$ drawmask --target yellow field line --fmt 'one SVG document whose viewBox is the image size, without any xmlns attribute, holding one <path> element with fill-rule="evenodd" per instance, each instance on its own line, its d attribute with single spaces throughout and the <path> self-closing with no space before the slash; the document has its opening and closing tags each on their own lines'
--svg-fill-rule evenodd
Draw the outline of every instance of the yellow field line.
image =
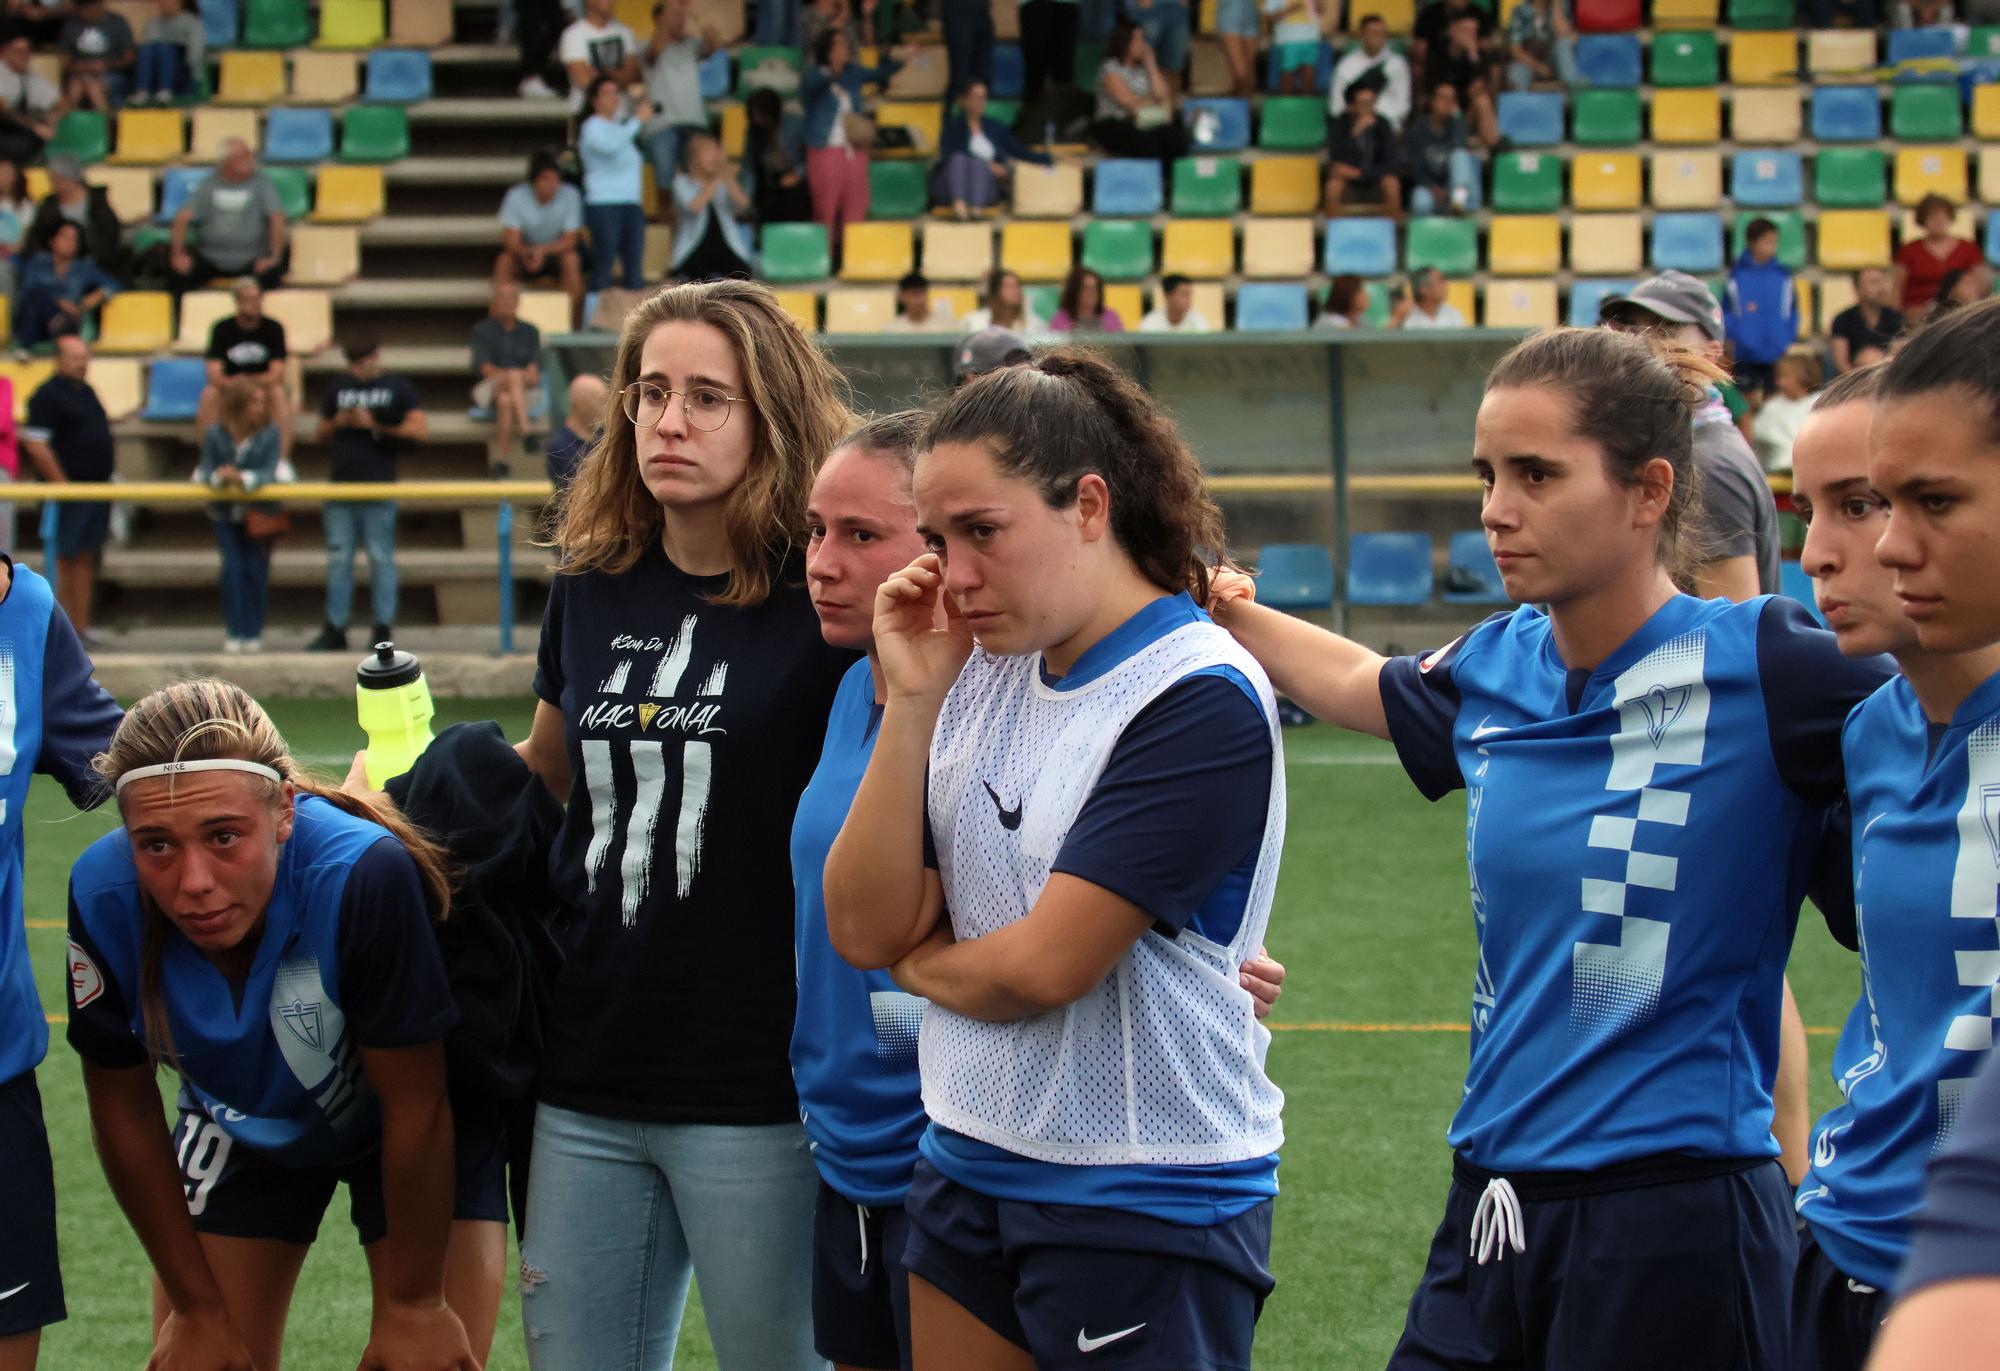
<svg viewBox="0 0 2000 1371">
<path fill-rule="evenodd" d="M 25 923 L 26 927 L 32 930 L 61 930 L 66 928 L 66 924 L 62 921 L 39 919 L 27 919 Z"/>
</svg>

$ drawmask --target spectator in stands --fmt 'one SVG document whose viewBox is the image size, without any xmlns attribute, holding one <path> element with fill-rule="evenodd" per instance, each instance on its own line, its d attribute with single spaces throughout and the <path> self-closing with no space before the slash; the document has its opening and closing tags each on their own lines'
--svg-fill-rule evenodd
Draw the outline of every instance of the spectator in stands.
<svg viewBox="0 0 2000 1371">
<path fill-rule="evenodd" d="M 40 160 L 46 142 L 54 137 L 56 124 L 68 108 L 60 89 L 31 69 L 32 49 L 28 38 L 17 33 L 0 46 L 0 154 L 26 165 Z"/>
<path fill-rule="evenodd" d="M 48 249 L 29 258 L 22 272 L 14 312 L 14 336 L 19 346 L 29 349 L 81 330 L 105 299 L 117 292 L 118 283 L 94 263 L 81 255 L 82 232 L 75 224 L 65 222 L 51 238 Z"/>
<path fill-rule="evenodd" d="M 223 143 L 217 171 L 201 181 L 173 220 L 170 254 L 170 286 L 177 296 L 217 277 L 249 275 L 267 290 L 278 287 L 288 266 L 288 225 L 276 185 L 258 169 L 254 155 L 243 140 L 232 137 Z M 191 249 L 188 240 L 189 229 L 194 228 L 200 246 Z"/>
<path fill-rule="evenodd" d="M 55 230 L 64 223 L 76 224 L 83 232 L 82 254 L 113 276 L 126 276 L 129 263 L 122 245 L 122 227 L 105 188 L 85 183 L 81 163 L 69 155 L 58 155 L 49 159 L 50 192 L 35 210 L 22 250 L 29 255 L 47 250 Z"/>
<path fill-rule="evenodd" d="M 383 372 L 377 340 L 370 336 L 354 336 L 342 346 L 350 371 L 330 384 L 323 397 L 317 440 L 332 447 L 332 482 L 392 482 L 398 479 L 398 463 L 412 444 L 428 438 L 428 420 L 415 386 L 405 377 Z M 326 621 L 320 634 L 306 646 L 308 651 L 346 651 L 346 628 L 352 609 L 353 560 L 358 543 L 368 559 L 373 613 L 370 644 L 392 639 L 397 596 L 395 553 L 396 504 L 392 501 L 327 501 L 323 513 L 328 560 L 326 580 Z"/>
<path fill-rule="evenodd" d="M 1420 71 L 1425 69 L 1434 51 L 1447 43 L 1451 25 L 1459 18 L 1471 16 L 1476 22 L 1478 46 L 1489 50 L 1496 42 L 1496 16 L 1491 10 L 1470 0 L 1430 0 L 1417 11 L 1412 30 L 1411 59 L 1413 67 Z"/>
<path fill-rule="evenodd" d="M 1360 43 L 1344 52 L 1334 67 L 1328 104 L 1329 115 L 1336 118 L 1345 112 L 1349 90 L 1364 76 L 1380 73 L 1376 109 L 1378 115 L 1400 128 L 1407 123 L 1413 110 L 1410 66 L 1404 57 L 1389 47 L 1387 25 L 1379 15 L 1368 14 L 1360 22 Z"/>
<path fill-rule="evenodd" d="M 568 391 L 568 409 L 563 419 L 550 433 L 545 457 L 547 473 L 558 494 L 565 490 L 599 434 L 607 398 L 607 387 L 595 374 L 583 373 L 572 379 Z"/>
<path fill-rule="evenodd" d="M 856 60 L 856 51 L 845 30 L 835 29 L 822 35 L 802 76 L 800 96 L 804 104 L 808 176 L 815 220 L 827 228 L 830 248 L 838 255 L 845 226 L 867 218 L 870 194 L 868 163 L 876 126 L 863 113 L 863 86 L 886 83 L 903 64 L 897 57 L 871 68 Z"/>
<path fill-rule="evenodd" d="M 1929 28 L 1953 25 L 1956 21 L 1953 5 L 1947 0 L 1899 0 L 1892 11 L 1892 26 L 1900 29 Z"/>
<path fill-rule="evenodd" d="M 1075 86 L 1075 59 L 1079 13 L 1077 0 L 1024 0 L 1019 6 L 1020 41 L 1024 60 L 1023 100 L 1031 105 L 1040 98 L 1046 86 L 1067 88 Z"/>
<path fill-rule="evenodd" d="M 691 32 L 692 0 L 665 0 L 653 9 L 654 29 L 642 53 L 646 94 L 656 112 L 645 126 L 644 133 L 656 187 L 669 188 L 681 168 L 681 144 L 690 132 L 708 129 L 708 114 L 701 94 L 699 64 L 719 47 L 713 31 Z"/>
<path fill-rule="evenodd" d="M 686 282 L 751 276 L 756 257 L 748 222 L 755 206 L 717 138 L 705 131 L 690 134 L 685 147 L 686 169 L 675 178 L 672 188 L 677 217 L 670 272 Z"/>
<path fill-rule="evenodd" d="M 1177 115 L 1174 100 L 1143 31 L 1126 19 L 1115 25 L 1096 79 L 1096 107 L 1091 132 L 1096 143 L 1115 157 L 1155 157 L 1167 162 L 1187 153 L 1187 134 Z"/>
<path fill-rule="evenodd" d="M 963 91 L 975 82 L 986 88 L 991 83 L 995 33 L 990 0 L 938 0 L 948 63 L 948 90 Z"/>
<path fill-rule="evenodd" d="M 281 455 L 289 457 L 292 444 L 287 341 L 284 325 L 262 313 L 263 290 L 254 280 L 240 280 L 234 288 L 235 314 L 217 321 L 212 328 L 205 355 L 206 382 L 198 404 L 197 427 L 204 432 L 216 421 L 223 390 L 239 378 L 264 388 L 266 417 L 278 428 Z"/>
<path fill-rule="evenodd" d="M 976 81 L 959 91 L 958 108 L 945 122 L 939 147 L 940 159 L 932 175 L 932 199 L 951 206 L 959 220 L 969 220 L 974 209 L 984 209 L 998 202 L 1010 176 L 1012 161 L 1020 160 L 1043 166 L 1052 166 L 1052 158 L 1021 143 L 1007 126 L 987 114 L 988 88 Z"/>
<path fill-rule="evenodd" d="M 813 218 L 811 193 L 808 181 L 807 158 L 802 119 L 784 110 L 782 98 L 773 90 L 762 88 L 750 92 L 745 102 L 747 127 L 742 177 L 754 203 L 755 216 L 760 223 L 803 222 Z"/>
<path fill-rule="evenodd" d="M 959 333 L 961 328 L 948 303 L 933 301 L 929 280 L 921 272 L 913 271 L 903 275 L 896 288 L 896 314 L 883 325 L 882 331 L 888 333 Z"/>
<path fill-rule="evenodd" d="M 258 524 L 282 515 L 281 505 L 221 500 L 206 507 L 220 551 L 219 586 L 225 623 L 224 653 L 260 652 L 268 601 L 269 566 L 274 537 Z M 238 376 L 224 384 L 217 407 L 217 421 L 205 427 L 195 479 L 219 490 L 236 489 L 251 491 L 278 479 L 282 460 L 280 429 L 269 408 L 270 390 L 249 376 Z"/>
<path fill-rule="evenodd" d="M 167 106 L 191 92 L 194 73 L 202 70 L 206 41 L 205 29 L 199 16 L 188 11 L 184 0 L 156 0 L 157 12 L 143 29 L 137 56 L 134 91 L 128 103 L 136 107 L 151 104 Z"/>
<path fill-rule="evenodd" d="M 860 22 L 848 0 L 811 0 L 801 11 L 798 22 L 799 39 L 798 46 L 808 52 L 816 50 L 821 38 L 829 32 L 840 31 L 847 35 L 851 50 L 858 52 L 868 42 Z"/>
<path fill-rule="evenodd" d="M 984 283 L 981 307 L 973 311 L 963 323 L 964 329 L 968 334 L 995 327 L 1032 338 L 1043 333 L 1047 326 L 1034 313 L 1027 301 L 1020 277 L 1011 270 L 1000 268 L 989 273 Z"/>
<path fill-rule="evenodd" d="M 1816 350 L 1805 346 L 1795 346 L 1787 350 L 1775 363 L 1772 393 L 1767 395 L 1753 419 L 1753 447 L 1766 472 L 1789 472 L 1792 468 L 1792 446 L 1806 417 L 1811 410 L 1825 376 Z"/>
<path fill-rule="evenodd" d="M 1204 333 L 1214 331 L 1214 326 L 1193 304 L 1193 284 L 1185 275 L 1171 274 L 1162 278 L 1156 305 L 1143 316 L 1138 328 L 1140 333 Z"/>
<path fill-rule="evenodd" d="M 1493 93 L 1495 64 L 1480 21 L 1485 18 L 1485 10 L 1462 11 L 1452 18 L 1442 40 L 1430 45 L 1424 68 L 1426 94 L 1440 84 L 1452 84 L 1457 90 L 1460 107 L 1469 115 L 1476 137 L 1483 146 L 1493 147 L 1499 142 L 1496 102 Z"/>
<path fill-rule="evenodd" d="M 631 29 L 615 18 L 614 0 L 584 0 L 583 14 L 563 29 L 557 52 L 570 85 L 570 107 L 573 113 L 587 114 L 595 111 L 593 83 L 599 78 L 610 78 L 619 91 L 641 79 L 640 44 Z"/>
<path fill-rule="evenodd" d="M 524 98 L 548 100 L 562 98 L 558 87 L 566 88 L 567 74 L 557 56 L 570 16 L 561 0 L 513 0 L 519 45 L 521 77 L 517 92 Z"/>
<path fill-rule="evenodd" d="M 1990 278 L 1983 263 L 1968 269 L 1954 269 L 1945 273 L 1924 320 L 1925 325 L 1933 322 L 1955 309 L 1987 298 L 1992 294 Z"/>
<path fill-rule="evenodd" d="M 1376 103 L 1380 77 L 1373 73 L 1355 82 L 1348 92 L 1347 110 L 1330 125 L 1328 172 L 1324 188 L 1324 213 L 1330 217 L 1344 213 L 1347 205 L 1379 202 L 1390 217 L 1400 217 L 1403 209 L 1402 184 L 1400 174 L 1403 158 L 1394 127 L 1377 114 Z"/>
<path fill-rule="evenodd" d="M 132 69 L 136 61 L 136 45 L 131 28 L 123 16 L 109 10 L 105 0 L 81 0 L 63 24 L 59 42 L 65 62 L 65 88 L 72 106 L 111 112 L 121 104 L 130 88 Z"/>
<path fill-rule="evenodd" d="M 582 196 L 576 187 L 563 180 L 554 153 L 540 149 L 529 158 L 527 179 L 511 187 L 503 198 L 499 215 L 503 241 L 493 272 L 495 281 L 534 280 L 553 275 L 571 300 L 572 322 L 580 320 L 584 289 L 580 252 L 580 239 L 584 216 Z"/>
<path fill-rule="evenodd" d="M 1790 270 L 1777 260 L 1778 230 L 1773 221 L 1760 217 L 1751 221 L 1745 232 L 1745 250 L 1730 271 L 1725 300 L 1725 336 L 1733 357 L 1735 381 L 1746 396 L 1758 396 L 1771 389 L 1773 364 L 1798 340 L 1799 326 L 1796 291 Z"/>
<path fill-rule="evenodd" d="M 1329 286 L 1322 311 L 1314 325 L 1315 330 L 1346 331 L 1364 327 L 1363 319 L 1370 304 L 1369 286 L 1361 277 L 1351 274 L 1344 274 L 1334 278 Z"/>
<path fill-rule="evenodd" d="M 81 337 L 72 333 L 56 340 L 56 372 L 31 395 L 20 439 L 41 480 L 52 484 L 109 482 L 114 468 L 114 444 L 105 410 L 87 379 L 91 353 Z M 109 527 L 110 505 L 102 502 L 64 502 L 57 505 L 55 590 L 58 600 L 87 647 L 103 645 L 90 628 L 91 596 Z"/>
<path fill-rule="evenodd" d="M 8 31 L 22 33 L 37 50 L 52 47 L 58 44 L 63 25 L 75 8 L 74 0 L 6 0 L 4 7 L 4 25 Z"/>
<path fill-rule="evenodd" d="M 1469 326 L 1466 317 L 1449 300 L 1448 284 L 1440 271 L 1433 267 L 1425 267 L 1412 274 L 1407 290 L 1400 295 L 1392 307 L 1389 327 L 1404 330 L 1464 328 Z"/>
<path fill-rule="evenodd" d="M 0 488 L 13 485 L 20 479 L 20 451 L 14 417 L 15 412 L 14 385 L 11 379 L 0 376 Z M 0 501 L 0 554 L 13 554 L 16 527 L 15 504 L 12 500 Z"/>
<path fill-rule="evenodd" d="M 1862 365 L 1858 359 L 1862 353 L 1871 349 L 1886 355 L 1904 329 L 1904 315 L 1891 305 L 1895 298 L 1893 281 L 1886 270 L 1870 267 L 1854 273 L 1856 303 L 1836 315 L 1830 325 L 1830 348 L 1836 376 Z"/>
<path fill-rule="evenodd" d="M 1093 269 L 1079 265 L 1071 269 L 1062 288 L 1058 309 L 1050 324 L 1051 330 L 1058 333 L 1124 332 L 1125 324 L 1118 311 L 1106 305 L 1103 277 Z"/>
<path fill-rule="evenodd" d="M 1942 195 L 1928 194 L 1919 201 L 1914 216 L 1924 235 L 1906 242 L 1894 258 L 1894 287 L 1904 315 L 1918 317 L 1935 297 L 1946 271 L 1975 267 L 1981 260 L 1977 245 L 1954 234 L 1956 207 Z"/>
<path fill-rule="evenodd" d="M 1338 4 L 1331 4 L 1323 11 L 1317 0 L 1265 0 L 1265 11 L 1271 20 L 1271 41 L 1268 61 L 1279 76 L 1279 90 L 1286 94 L 1310 94 L 1316 89 L 1319 66 L 1329 25 L 1338 19 Z"/>
<path fill-rule="evenodd" d="M 1458 108 L 1456 87 L 1442 83 L 1429 91 L 1427 112 L 1411 123 L 1404 140 L 1404 162 L 1411 212 L 1424 217 L 1438 213 L 1443 206 L 1452 214 L 1476 213 L 1479 208 L 1481 176 L 1479 161 L 1470 149 L 1467 123 Z"/>
<path fill-rule="evenodd" d="M 0 157 L 0 294 L 12 299 L 17 287 L 17 256 L 22 253 L 29 225 L 36 209 L 27 194 L 24 174 L 19 163 Z"/>
<path fill-rule="evenodd" d="M 1231 75 L 1231 96 L 1245 99 L 1255 92 L 1255 66 L 1262 30 L 1262 25 L 1257 0 L 1218 0 L 1214 23 Z"/>
<path fill-rule="evenodd" d="M 1567 88 L 1576 86 L 1575 29 L 1567 0 L 1518 0 L 1509 18 L 1507 36 L 1509 87 L 1524 91 L 1537 82 L 1558 82 Z"/>
<path fill-rule="evenodd" d="M 1190 56 L 1192 20 L 1187 0 L 1124 0 L 1123 15 L 1141 29 L 1152 49 L 1170 95 L 1178 95 Z"/>
<path fill-rule="evenodd" d="M 636 144 L 643 122 L 652 116 L 651 103 L 642 101 L 635 114 L 626 114 L 619 83 L 611 76 L 598 76 L 586 92 L 591 113 L 579 127 L 577 146 L 583 174 L 583 208 L 591 245 L 590 291 L 602 291 L 612 283 L 614 264 L 622 266 L 619 282 L 626 290 L 642 288 L 645 227 L 642 178 L 645 164 Z"/>
<path fill-rule="evenodd" d="M 519 288 L 512 283 L 498 283 L 492 288 L 488 316 L 474 325 L 470 338 L 472 367 L 478 378 L 471 393 L 474 407 L 492 412 L 495 426 L 491 454 L 493 465 L 505 465 L 518 438 L 526 453 L 533 454 L 536 442 L 527 434 L 532 420 L 545 409 L 541 370 L 541 337 L 536 326 L 519 318 Z"/>
</svg>

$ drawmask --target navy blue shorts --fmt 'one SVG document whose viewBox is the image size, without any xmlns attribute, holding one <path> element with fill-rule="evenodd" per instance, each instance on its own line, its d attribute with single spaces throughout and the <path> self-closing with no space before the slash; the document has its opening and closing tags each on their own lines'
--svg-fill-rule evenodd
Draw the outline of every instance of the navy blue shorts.
<svg viewBox="0 0 2000 1371">
<path fill-rule="evenodd" d="M 63 502 L 58 505 L 56 550 L 59 557 L 70 557 L 96 551 L 102 547 L 108 536 L 110 504 L 94 502 Z"/>
<path fill-rule="evenodd" d="M 1208 1227 L 1177 1224 L 1120 1210 L 999 1200 L 961 1186 L 920 1160 L 907 1204 L 911 1226 L 903 1257 L 908 1272 L 928 1282 L 996 1332 L 1029 1352 L 1041 1371 L 1147 1368 L 1151 1371 L 1249 1371 L 1255 1324 L 1274 1281 L 1268 1268 L 1273 1205 L 1268 1200 L 1242 1215 Z"/>
<path fill-rule="evenodd" d="M 911 1371 L 910 1330 L 907 1274 L 902 1260 L 909 1226 L 903 1207 L 859 1207 L 820 1179 L 816 1196 L 812 1288 L 814 1342 L 817 1353 L 837 1364 L 876 1371 Z"/>
<path fill-rule="evenodd" d="M 1472 1368 L 1531 1366 L 1547 1371 L 1774 1371 L 1787 1365 L 1789 1299 L 1798 1246 L 1787 1184 L 1775 1159 L 1715 1161 L 1661 1157 L 1591 1173 L 1516 1174 L 1507 1178 L 1519 1200 L 1526 1246 L 1480 1266 L 1470 1252 L 1474 1214 L 1492 1176 L 1456 1158 L 1445 1218 L 1439 1227 L 1388 1371 L 1468 1371 Z"/>
<path fill-rule="evenodd" d="M 4 1241 L 0 1241 L 0 1338 L 28 1334 L 66 1318 L 58 1259 L 55 1193 L 51 1154 L 34 1073 L 30 1070 L 0 1085 L 0 1215 L 4 1215 Z"/>
<path fill-rule="evenodd" d="M 1853 1281 L 1835 1266 L 1807 1224 L 1800 1234 L 1798 1263 L 1792 1291 L 1791 1356 L 1789 1365 L 1795 1371 L 1862 1371 L 1881 1323 L 1889 1313 L 1889 1300 L 1874 1288 Z"/>
</svg>

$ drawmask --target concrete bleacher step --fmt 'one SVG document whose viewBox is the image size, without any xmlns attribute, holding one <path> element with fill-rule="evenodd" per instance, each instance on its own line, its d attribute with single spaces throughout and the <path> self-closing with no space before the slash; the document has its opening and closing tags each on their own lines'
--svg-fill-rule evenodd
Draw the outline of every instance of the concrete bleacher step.
<svg viewBox="0 0 2000 1371">
<path fill-rule="evenodd" d="M 505 187 L 521 179 L 526 154 L 475 156 L 413 156 L 385 165 L 384 178 L 390 184 L 405 183 L 436 185 L 495 186 Z M 497 214 L 498 198 L 496 194 L 493 208 Z"/>
<path fill-rule="evenodd" d="M 438 246 L 449 247 L 476 245 L 496 249 L 502 236 L 496 213 L 466 215 L 395 216 L 376 220 L 361 228 L 361 242 L 364 248 L 376 247 Z"/>
<path fill-rule="evenodd" d="M 434 98 L 407 107 L 411 125 L 461 125 L 492 126 L 547 125 L 558 134 L 567 128 L 569 112 L 566 102 L 559 100 L 534 100 L 516 96 Z"/>
</svg>

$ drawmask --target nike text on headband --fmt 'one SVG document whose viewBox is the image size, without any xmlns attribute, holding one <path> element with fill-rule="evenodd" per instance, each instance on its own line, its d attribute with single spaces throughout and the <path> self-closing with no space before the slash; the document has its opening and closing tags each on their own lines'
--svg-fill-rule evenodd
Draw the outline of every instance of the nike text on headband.
<svg viewBox="0 0 2000 1371">
<path fill-rule="evenodd" d="M 235 770 L 262 777 L 274 783 L 282 783 L 283 778 L 274 768 L 252 761 L 224 758 L 186 761 L 177 761 L 135 768 L 122 774 L 116 782 L 114 793 L 119 795 L 133 781 L 160 776 L 216 770 Z"/>
</svg>

